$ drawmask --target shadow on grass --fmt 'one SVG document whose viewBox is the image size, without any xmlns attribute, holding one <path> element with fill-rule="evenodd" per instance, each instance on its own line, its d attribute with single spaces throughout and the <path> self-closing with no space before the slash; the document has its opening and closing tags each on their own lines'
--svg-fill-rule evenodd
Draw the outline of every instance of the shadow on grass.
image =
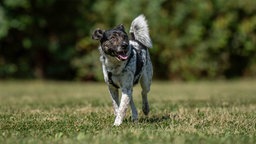
<svg viewBox="0 0 256 144">
<path fill-rule="evenodd" d="M 139 122 L 142 123 L 157 123 L 169 120 L 171 120 L 171 118 L 169 114 L 166 114 L 162 115 L 154 115 L 146 117 L 143 117 L 139 118 Z"/>
<path fill-rule="evenodd" d="M 139 118 L 138 122 L 141 123 L 157 123 L 171 120 L 171 118 L 169 114 L 166 114 L 162 115 L 158 115 L 144 116 Z M 128 119 L 123 120 L 127 122 L 132 122 L 131 117 Z"/>
</svg>

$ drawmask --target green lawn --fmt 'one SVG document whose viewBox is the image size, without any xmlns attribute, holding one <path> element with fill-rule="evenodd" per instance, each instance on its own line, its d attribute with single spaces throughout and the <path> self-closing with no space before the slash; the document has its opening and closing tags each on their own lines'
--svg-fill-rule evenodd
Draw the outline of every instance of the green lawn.
<svg viewBox="0 0 256 144">
<path fill-rule="evenodd" d="M 101 83 L 56 82 L 24 81 L 26 82 L 14 81 L 0 81 L 0 143 L 100 143 L 104 144 L 123 143 L 179 143 L 216 143 L 231 144 L 240 143 L 245 144 L 252 143 L 256 143 L 256 80 L 243 80 L 227 82 L 223 81 L 211 82 L 192 82 L 188 83 L 170 82 L 153 82 L 149 98 L 151 111 L 148 117 L 143 116 L 141 105 L 140 89 L 138 85 L 134 90 L 134 99 L 139 112 L 139 122 L 133 123 L 130 119 L 130 111 L 127 112 L 126 118 L 120 127 L 113 127 L 114 117 L 110 97 L 105 84 Z"/>
</svg>

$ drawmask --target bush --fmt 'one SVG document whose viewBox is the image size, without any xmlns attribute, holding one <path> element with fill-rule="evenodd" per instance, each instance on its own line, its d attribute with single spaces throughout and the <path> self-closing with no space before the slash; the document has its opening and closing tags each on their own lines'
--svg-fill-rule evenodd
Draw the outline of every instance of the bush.
<svg viewBox="0 0 256 144">
<path fill-rule="evenodd" d="M 250 0 L 236 0 L 232 1 L 220 0 L 183 0 L 163 1 L 129 0 L 119 1 L 115 0 L 105 1 L 81 1 L 57 0 L 33 1 L 25 0 L 21 2 L 18 0 L 2 0 L 0 6 L 0 78 L 39 78 L 62 79 L 93 80 L 102 80 L 101 67 L 98 61 L 98 56 L 97 51 L 98 43 L 91 40 L 91 34 L 94 29 L 98 27 L 108 29 L 113 27 L 118 24 L 123 23 L 128 31 L 131 21 L 138 15 L 142 13 L 145 14 L 149 22 L 150 32 L 153 42 L 153 49 L 150 50 L 154 64 L 155 78 L 189 80 L 224 78 L 232 78 L 244 76 L 255 76 L 256 70 L 256 1 Z"/>
</svg>

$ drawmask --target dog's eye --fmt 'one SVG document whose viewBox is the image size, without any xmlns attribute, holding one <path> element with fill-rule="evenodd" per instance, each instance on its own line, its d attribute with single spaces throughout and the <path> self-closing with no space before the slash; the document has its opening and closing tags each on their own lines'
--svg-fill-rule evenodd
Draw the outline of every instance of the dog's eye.
<svg viewBox="0 0 256 144">
<path fill-rule="evenodd" d="M 116 38 L 114 36 L 110 38 L 110 40 L 114 40 Z"/>
</svg>

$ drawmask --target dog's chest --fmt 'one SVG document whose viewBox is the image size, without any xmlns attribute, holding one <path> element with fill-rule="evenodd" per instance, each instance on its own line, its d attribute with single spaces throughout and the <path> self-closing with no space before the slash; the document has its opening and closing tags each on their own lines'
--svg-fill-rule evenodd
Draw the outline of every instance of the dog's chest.
<svg viewBox="0 0 256 144">
<path fill-rule="evenodd" d="M 131 87 L 133 84 L 133 73 L 131 71 L 123 70 L 123 72 L 117 75 L 110 73 L 112 72 L 107 72 L 107 80 L 106 82 L 111 85 L 115 87 L 115 88 L 119 88 L 125 86 Z"/>
<path fill-rule="evenodd" d="M 119 64 L 114 64 L 106 61 L 104 64 L 105 64 L 106 71 L 109 72 L 110 72 L 115 75 L 119 75 L 122 74 L 125 67 L 125 65 L 121 63 Z"/>
</svg>

